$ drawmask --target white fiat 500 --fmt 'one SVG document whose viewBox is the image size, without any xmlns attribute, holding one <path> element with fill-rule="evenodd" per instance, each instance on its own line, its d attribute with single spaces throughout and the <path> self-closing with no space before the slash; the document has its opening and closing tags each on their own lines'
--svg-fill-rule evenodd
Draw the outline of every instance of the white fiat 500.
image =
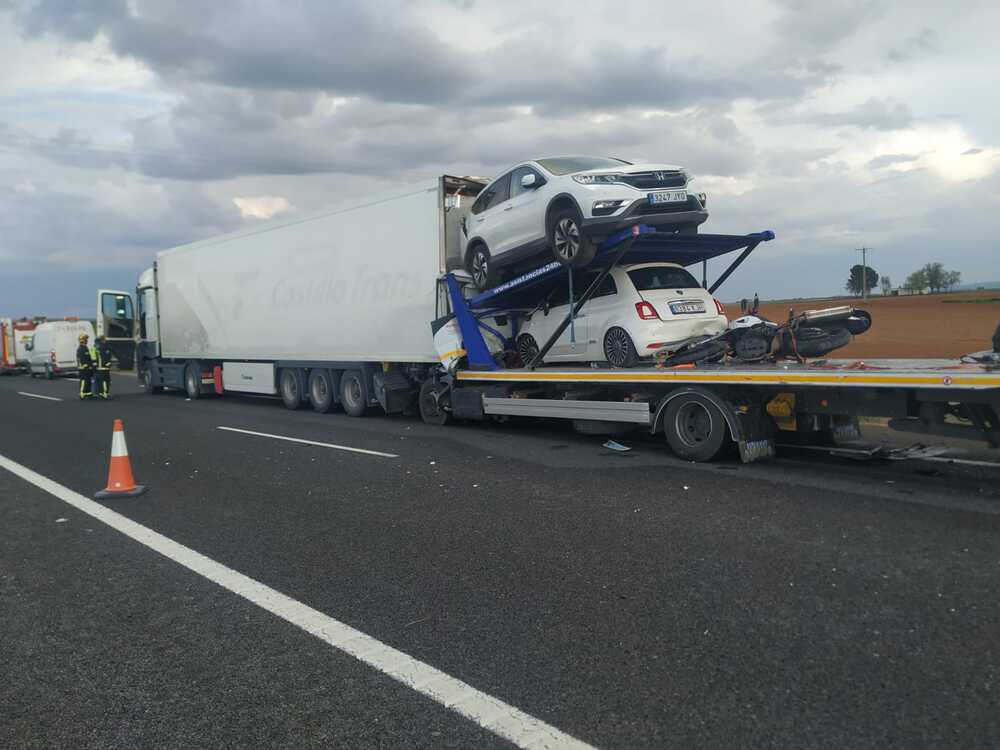
<svg viewBox="0 0 1000 750">
<path fill-rule="evenodd" d="M 726 329 L 728 323 L 723 306 L 681 265 L 658 262 L 623 266 L 612 269 L 576 318 L 574 324 L 563 332 L 544 358 L 546 362 L 606 362 L 615 367 L 631 367 L 663 350 L 670 351 L 693 337 L 717 335 Z M 565 283 L 553 290 L 544 303 L 531 313 L 516 338 L 517 349 L 523 362 L 530 361 L 569 312 L 569 284 Z M 599 270 L 587 270 L 574 273 L 574 296 L 581 296 L 598 274 Z"/>
</svg>

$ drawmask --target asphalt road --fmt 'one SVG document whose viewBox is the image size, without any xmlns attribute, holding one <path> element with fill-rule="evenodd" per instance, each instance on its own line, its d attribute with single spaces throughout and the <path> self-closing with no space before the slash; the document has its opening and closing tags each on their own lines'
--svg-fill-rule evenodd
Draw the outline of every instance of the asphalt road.
<svg viewBox="0 0 1000 750">
<path fill-rule="evenodd" d="M 105 484 L 113 418 L 123 418 L 135 474 L 152 489 L 139 499 L 106 501 L 116 512 L 446 673 L 590 745 L 609 748 L 768 747 L 998 747 L 1000 739 L 1000 470 L 917 462 L 859 463 L 792 451 L 771 464 L 693 465 L 671 458 L 659 440 L 620 439 L 634 449 L 620 454 L 555 425 L 524 424 L 429 427 L 413 419 L 288 412 L 268 398 L 186 399 L 180 394 L 143 395 L 129 377 L 119 377 L 113 403 L 78 403 L 74 382 L 0 378 L 0 454 L 88 497 Z M 478 725 L 0 468 L 0 747 L 512 747 Z M 392 458 L 223 431 L 222 426 L 394 454 Z"/>
</svg>

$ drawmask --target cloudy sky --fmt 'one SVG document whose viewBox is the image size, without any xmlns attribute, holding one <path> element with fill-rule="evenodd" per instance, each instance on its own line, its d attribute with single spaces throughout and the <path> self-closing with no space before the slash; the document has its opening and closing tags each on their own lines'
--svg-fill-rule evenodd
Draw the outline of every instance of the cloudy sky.
<svg viewBox="0 0 1000 750">
<path fill-rule="evenodd" d="M 970 0 L 730 0 L 699 3 L 485 0 L 96 0 L 0 0 L 0 315 L 93 313 L 94 290 L 101 285 L 129 288 L 156 251 L 274 217 L 306 212 L 399 182 L 445 173 L 491 175 L 518 160 L 560 153 L 588 153 L 684 164 L 698 177 L 694 188 L 708 193 L 711 216 L 703 231 L 742 233 L 770 228 L 779 235 L 723 287 L 723 298 L 823 295 L 840 291 L 861 244 L 874 248 L 871 265 L 897 282 L 925 262 L 940 259 L 970 282 L 1000 280 L 1000 106 L 995 77 L 1000 67 L 1000 3 Z"/>
</svg>

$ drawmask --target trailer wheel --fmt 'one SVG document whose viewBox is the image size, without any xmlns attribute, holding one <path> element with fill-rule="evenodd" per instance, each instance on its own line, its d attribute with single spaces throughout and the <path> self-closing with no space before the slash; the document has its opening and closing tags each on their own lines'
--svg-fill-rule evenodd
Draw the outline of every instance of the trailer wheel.
<svg viewBox="0 0 1000 750">
<path fill-rule="evenodd" d="M 419 396 L 419 409 L 422 420 L 428 424 L 443 426 L 451 420 L 451 413 L 445 409 L 441 403 L 439 395 L 440 384 L 432 379 L 428 379 L 422 384 Z"/>
<path fill-rule="evenodd" d="M 301 408 L 303 400 L 303 375 L 301 371 L 296 368 L 286 368 L 281 370 L 279 381 L 279 389 L 282 400 L 285 407 L 291 410 L 297 410 Z"/>
<path fill-rule="evenodd" d="M 308 386 L 309 392 L 309 399 L 314 410 L 321 413 L 328 413 L 334 410 L 336 404 L 334 380 L 327 369 L 313 369 L 310 374 Z"/>
<path fill-rule="evenodd" d="M 157 386 L 153 384 L 153 375 L 151 370 L 148 365 L 142 372 L 142 386 L 146 394 L 153 394 L 161 392 L 163 390 L 161 386 Z"/>
<path fill-rule="evenodd" d="M 184 372 L 184 381 L 185 391 L 188 398 L 193 400 L 201 398 L 201 370 L 200 365 L 193 361 L 186 364 Z"/>
<path fill-rule="evenodd" d="M 692 461 L 703 462 L 711 461 L 725 448 L 728 438 L 728 429 L 726 421 L 720 410 L 707 399 L 697 394 L 684 394 L 674 398 L 668 403 L 664 412 L 663 426 L 666 439 L 671 449 L 678 457 Z"/>
<path fill-rule="evenodd" d="M 361 417 L 365 415 L 368 405 L 367 390 L 362 373 L 357 370 L 347 370 L 340 377 L 340 388 L 341 402 L 346 413 L 353 417 Z"/>
</svg>

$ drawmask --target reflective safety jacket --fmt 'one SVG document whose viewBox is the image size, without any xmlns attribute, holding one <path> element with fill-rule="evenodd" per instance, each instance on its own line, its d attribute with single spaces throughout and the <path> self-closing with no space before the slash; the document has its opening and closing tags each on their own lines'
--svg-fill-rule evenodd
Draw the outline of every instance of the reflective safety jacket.
<svg viewBox="0 0 1000 750">
<path fill-rule="evenodd" d="M 77 350 L 76 355 L 77 364 L 80 371 L 88 371 L 92 369 L 94 362 L 91 349 L 81 343 Z"/>
<path fill-rule="evenodd" d="M 110 371 L 111 367 L 112 350 L 106 343 L 105 344 L 97 346 L 94 351 L 94 360 L 96 369 L 102 371 Z"/>
</svg>

